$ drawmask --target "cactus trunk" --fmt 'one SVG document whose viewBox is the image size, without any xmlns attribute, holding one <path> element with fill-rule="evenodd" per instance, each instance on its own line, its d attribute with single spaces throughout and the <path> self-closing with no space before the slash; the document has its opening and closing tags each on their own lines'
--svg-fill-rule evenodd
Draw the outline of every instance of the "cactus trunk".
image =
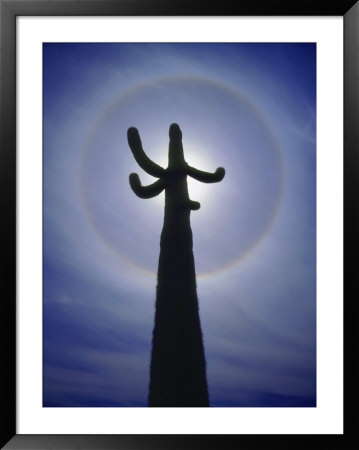
<svg viewBox="0 0 359 450">
<path fill-rule="evenodd" d="M 196 280 L 194 259 L 192 247 L 192 233 L 190 225 L 190 211 L 186 178 L 185 174 L 172 174 L 173 188 L 166 188 L 166 195 L 164 225 L 161 236 L 161 245 L 158 269 L 158 278 L 156 302 L 155 324 L 153 334 L 153 343 L 150 378 L 149 406 L 170 406 L 174 407 L 209 406 L 204 350 L 201 331 L 196 286 Z M 179 208 L 178 203 L 184 205 Z"/>
</svg>

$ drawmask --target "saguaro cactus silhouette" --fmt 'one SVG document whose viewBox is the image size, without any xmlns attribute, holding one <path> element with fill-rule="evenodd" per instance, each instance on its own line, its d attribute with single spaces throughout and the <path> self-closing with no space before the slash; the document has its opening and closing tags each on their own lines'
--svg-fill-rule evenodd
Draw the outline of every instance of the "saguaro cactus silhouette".
<svg viewBox="0 0 359 450">
<path fill-rule="evenodd" d="M 138 130 L 132 127 L 128 129 L 128 142 L 135 159 L 141 168 L 159 180 L 148 186 L 142 186 L 138 174 L 132 173 L 129 178 L 132 190 L 141 198 L 151 198 L 165 190 L 165 209 L 163 229 L 161 233 L 155 319 L 150 374 L 149 406 L 170 406 L 174 407 L 209 406 L 204 350 L 199 316 L 193 248 L 192 233 L 190 225 L 190 211 L 200 209 L 200 203 L 190 200 L 187 185 L 187 174 L 199 181 L 207 183 L 220 182 L 223 178 L 226 170 L 219 168 L 213 173 L 204 172 L 190 166 L 185 162 L 182 143 L 182 133 L 178 124 L 171 124 L 169 131 L 169 144 L 168 167 L 165 169 L 153 162 L 144 152 Z"/>
</svg>

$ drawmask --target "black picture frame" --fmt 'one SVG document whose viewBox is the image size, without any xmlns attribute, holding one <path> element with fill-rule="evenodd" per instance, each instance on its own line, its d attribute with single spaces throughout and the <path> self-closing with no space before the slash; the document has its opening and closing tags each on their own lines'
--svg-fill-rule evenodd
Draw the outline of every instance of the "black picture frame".
<svg viewBox="0 0 359 450">
<path fill-rule="evenodd" d="M 355 448 L 358 411 L 355 385 L 357 380 L 357 350 L 356 311 L 358 270 L 355 261 L 358 237 L 357 199 L 359 164 L 358 138 L 359 130 L 359 5 L 357 0 L 339 0 L 332 2 L 321 0 L 300 0 L 293 2 L 282 0 L 241 0 L 234 2 L 223 0 L 219 2 L 194 0 L 18 0 L 0 0 L 0 90 L 0 126 L 1 234 L 2 273 L 1 318 L 1 371 L 2 375 L 0 404 L 2 412 L 0 446 L 7 449 L 70 449 L 74 448 L 93 449 L 235 449 L 273 448 L 312 449 L 323 445 L 328 449 L 337 449 Z M 344 311 L 344 435 L 338 435 L 87 435 L 16 435 L 16 16 L 124 16 L 276 16 L 342 16 L 344 20 L 344 234 L 344 284 L 345 288 Z"/>
</svg>

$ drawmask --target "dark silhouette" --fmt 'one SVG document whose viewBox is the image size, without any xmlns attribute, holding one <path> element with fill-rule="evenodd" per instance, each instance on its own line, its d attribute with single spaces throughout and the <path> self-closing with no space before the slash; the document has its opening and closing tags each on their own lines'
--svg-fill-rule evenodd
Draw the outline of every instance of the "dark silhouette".
<svg viewBox="0 0 359 450">
<path fill-rule="evenodd" d="M 224 168 L 218 168 L 215 173 L 209 173 L 198 170 L 188 165 L 184 158 L 182 143 L 182 132 L 177 124 L 171 124 L 169 131 L 169 145 L 168 168 L 164 169 L 149 159 L 143 149 L 137 128 L 128 128 L 128 143 L 139 166 L 151 175 L 160 179 L 148 186 L 142 186 L 137 174 L 131 174 L 129 178 L 131 187 L 139 198 L 150 198 L 156 196 L 165 188 L 165 210 L 163 230 L 161 235 L 155 319 L 150 377 L 149 406 L 184 407 L 209 406 L 209 402 L 206 375 L 206 367 L 199 315 L 191 228 L 190 223 L 190 210 L 199 210 L 200 204 L 189 199 L 187 184 L 187 174 L 200 182 L 210 183 L 221 181 L 225 173 Z"/>
</svg>

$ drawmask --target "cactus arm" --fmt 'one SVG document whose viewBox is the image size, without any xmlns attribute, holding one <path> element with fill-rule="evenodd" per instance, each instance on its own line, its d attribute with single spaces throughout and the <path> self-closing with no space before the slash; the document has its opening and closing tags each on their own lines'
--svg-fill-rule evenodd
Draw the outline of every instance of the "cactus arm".
<svg viewBox="0 0 359 450">
<path fill-rule="evenodd" d="M 143 149 L 140 137 L 137 129 L 133 127 L 128 129 L 127 135 L 128 139 L 128 143 L 135 159 L 139 166 L 149 174 L 155 177 L 159 178 L 164 175 L 165 169 L 155 163 L 148 157 Z"/>
<path fill-rule="evenodd" d="M 225 169 L 221 167 L 217 168 L 215 172 L 214 173 L 204 172 L 206 171 L 201 171 L 190 166 L 187 166 L 187 174 L 193 178 L 201 182 L 208 183 L 212 183 L 221 181 L 224 177 L 225 173 Z"/>
<path fill-rule="evenodd" d="M 190 200 L 190 209 L 192 210 L 196 210 L 200 209 L 200 203 L 195 201 Z"/>
<path fill-rule="evenodd" d="M 146 199 L 154 197 L 161 193 L 165 187 L 165 184 L 162 178 L 158 180 L 152 184 L 147 186 L 142 186 L 139 177 L 136 173 L 132 173 L 129 177 L 130 186 L 136 195 L 141 198 Z"/>
</svg>

